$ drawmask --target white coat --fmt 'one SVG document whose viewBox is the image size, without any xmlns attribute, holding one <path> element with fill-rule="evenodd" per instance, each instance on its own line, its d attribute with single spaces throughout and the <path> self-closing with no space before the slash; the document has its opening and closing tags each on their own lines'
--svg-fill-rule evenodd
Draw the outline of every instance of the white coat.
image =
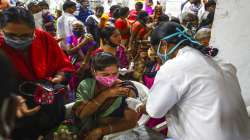
<svg viewBox="0 0 250 140">
<path fill-rule="evenodd" d="M 150 91 L 146 106 L 147 113 L 152 117 L 157 118 L 166 117 L 169 122 L 168 126 L 170 135 L 176 140 L 250 140 L 250 124 L 245 105 L 242 98 L 240 86 L 237 79 L 235 67 L 231 64 L 219 63 L 208 57 L 202 54 L 198 51 L 190 47 L 185 47 L 180 49 L 176 57 L 166 62 L 160 69 L 156 76 L 154 84 Z"/>
</svg>

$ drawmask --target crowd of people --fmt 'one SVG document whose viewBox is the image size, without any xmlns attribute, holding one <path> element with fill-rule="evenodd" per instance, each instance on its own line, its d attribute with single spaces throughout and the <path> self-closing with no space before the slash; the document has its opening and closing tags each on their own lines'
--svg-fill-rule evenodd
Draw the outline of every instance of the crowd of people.
<svg viewBox="0 0 250 140">
<path fill-rule="evenodd" d="M 109 13 L 105 13 L 105 7 L 98 5 L 93 9 L 89 9 L 89 0 L 78 0 L 74 1 L 66 0 L 62 6 L 62 10 L 52 14 L 49 5 L 46 1 L 32 1 L 26 4 L 20 3 L 13 7 L 6 6 L 0 14 L 0 72 L 1 78 L 0 85 L 1 89 L 0 102 L 0 139 L 26 140 L 49 139 L 59 140 L 63 139 L 72 140 L 76 139 L 93 140 L 98 140 L 107 135 L 135 128 L 142 114 L 147 114 L 151 118 L 144 124 L 150 129 L 167 120 L 167 127 L 159 132 L 164 136 L 173 138 L 177 140 L 206 140 L 210 139 L 229 140 L 246 140 L 250 138 L 250 124 L 240 90 L 235 67 L 230 64 L 219 62 L 213 59 L 220 51 L 209 44 L 216 5 L 216 0 L 188 0 L 183 3 L 180 17 L 169 16 L 163 12 L 163 8 L 159 2 L 153 8 L 153 1 L 147 0 L 144 6 L 142 2 L 136 2 L 134 9 L 118 5 L 110 6 Z M 146 102 L 139 100 L 139 88 L 135 85 L 135 81 L 150 89 Z M 68 114 L 65 105 L 73 102 L 72 108 Z"/>
</svg>

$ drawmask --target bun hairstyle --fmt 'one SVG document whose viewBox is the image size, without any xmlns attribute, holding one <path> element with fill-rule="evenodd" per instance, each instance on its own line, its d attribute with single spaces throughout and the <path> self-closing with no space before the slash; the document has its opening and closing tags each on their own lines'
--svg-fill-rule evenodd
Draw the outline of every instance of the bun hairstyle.
<svg viewBox="0 0 250 140">
<path fill-rule="evenodd" d="M 190 35 L 186 33 L 186 31 L 180 24 L 173 22 L 168 22 L 161 24 L 157 27 L 156 27 L 151 34 L 151 44 L 154 46 L 158 46 L 161 40 L 165 40 L 168 43 L 177 44 L 182 41 L 184 42 L 180 44 L 180 47 L 183 46 L 187 45 L 197 50 L 198 50 L 205 55 L 209 56 L 214 57 L 218 54 L 219 50 L 217 48 L 213 48 L 207 47 L 202 45 L 194 39 Z"/>
</svg>

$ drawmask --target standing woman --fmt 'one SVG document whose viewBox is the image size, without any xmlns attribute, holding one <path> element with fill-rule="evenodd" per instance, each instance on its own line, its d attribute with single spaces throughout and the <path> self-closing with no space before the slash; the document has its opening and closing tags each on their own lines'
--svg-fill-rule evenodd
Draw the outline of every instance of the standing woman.
<svg viewBox="0 0 250 140">
<path fill-rule="evenodd" d="M 189 140 L 199 140 L 197 139 L 208 140 L 214 139 L 223 140 L 246 140 L 250 138 L 250 121 L 247 114 L 246 107 L 242 98 L 240 87 L 236 74 L 236 69 L 232 64 L 224 63 L 220 63 L 212 59 L 218 53 L 217 49 L 202 46 L 185 32 L 184 28 L 180 25 L 172 22 L 168 22 L 160 25 L 152 32 L 151 39 L 151 44 L 156 47 L 158 56 L 161 58 L 164 63 L 161 67 L 157 74 L 152 88 L 149 95 L 146 106 L 146 110 L 149 115 L 154 118 L 160 118 L 166 116 L 168 120 L 168 125 L 169 133 L 174 139 Z"/>
<path fill-rule="evenodd" d="M 157 23 L 158 21 L 159 23 L 159 18 L 163 15 L 164 15 L 163 11 L 163 7 L 162 6 L 157 4 L 154 9 L 153 20 L 153 21 Z"/>
<path fill-rule="evenodd" d="M 129 25 L 127 19 L 129 12 L 129 8 L 127 7 L 124 7 L 120 8 L 119 12 L 120 18 L 118 18 L 115 22 L 115 27 L 120 31 L 122 39 L 121 43 L 126 47 L 127 47 L 129 39 L 130 34 L 130 30 Z"/>
<path fill-rule="evenodd" d="M 149 16 L 146 11 L 142 11 L 138 14 L 137 19 L 131 26 L 131 35 L 129 41 L 129 46 L 128 50 L 131 55 L 132 59 L 136 54 L 137 49 L 138 45 L 137 41 L 147 39 L 147 34 L 150 30 L 151 29 L 147 27 L 147 24 L 149 20 Z"/>
</svg>

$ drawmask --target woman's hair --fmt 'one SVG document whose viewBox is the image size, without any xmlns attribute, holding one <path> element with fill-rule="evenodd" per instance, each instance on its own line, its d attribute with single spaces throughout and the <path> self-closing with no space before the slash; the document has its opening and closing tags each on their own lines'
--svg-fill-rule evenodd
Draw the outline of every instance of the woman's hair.
<svg viewBox="0 0 250 140">
<path fill-rule="evenodd" d="M 214 12 L 212 12 L 208 14 L 207 18 L 202 20 L 199 26 L 199 28 L 205 27 L 206 26 L 210 26 L 208 25 L 213 24 L 214 18 Z"/>
<path fill-rule="evenodd" d="M 180 19 L 176 17 L 172 16 L 170 19 L 171 22 L 176 22 L 174 23 L 180 24 Z"/>
<path fill-rule="evenodd" d="M 112 17 L 115 19 L 118 19 L 120 16 L 120 8 L 116 8 L 112 13 Z"/>
<path fill-rule="evenodd" d="M 207 4 L 206 2 L 205 5 L 205 10 L 209 10 L 207 9 L 212 6 L 216 6 L 216 1 L 214 0 L 208 0 Z"/>
<path fill-rule="evenodd" d="M 97 5 L 95 8 L 95 12 L 100 11 L 104 11 L 104 7 L 101 5 Z"/>
<path fill-rule="evenodd" d="M 92 59 L 92 63 L 91 63 L 92 65 L 91 66 L 93 70 L 97 71 L 101 71 L 105 69 L 105 68 L 113 65 L 117 65 L 118 67 L 118 61 L 116 57 L 110 53 L 104 52 L 100 52 L 102 53 L 97 53 L 95 57 L 93 58 Z"/>
<path fill-rule="evenodd" d="M 84 27 L 84 23 L 79 20 L 76 20 L 72 22 L 72 25 L 78 24 Z"/>
<path fill-rule="evenodd" d="M 210 38 L 211 34 L 211 29 L 209 28 L 202 28 L 200 29 L 196 32 L 196 33 L 194 37 L 196 40 L 201 41 L 203 39 Z"/>
<path fill-rule="evenodd" d="M 158 22 L 168 22 L 169 20 L 169 16 L 165 14 L 163 14 L 159 17 Z"/>
<path fill-rule="evenodd" d="M 120 5 L 112 5 L 109 10 L 110 10 L 110 13 L 112 14 L 112 16 L 117 13 L 117 11 L 119 11 L 119 9 L 122 7 Z M 118 12 L 119 13 L 119 12 Z"/>
<path fill-rule="evenodd" d="M 137 16 L 137 20 L 145 24 L 147 20 L 149 15 L 148 14 L 146 11 L 140 11 Z"/>
<path fill-rule="evenodd" d="M 8 23 L 23 23 L 30 27 L 31 28 L 35 28 L 35 23 L 34 18 L 31 12 L 25 9 L 26 8 L 16 7 L 13 7 L 9 8 L 5 10 L 1 13 L 0 14 L 0 28 L 4 28 Z"/>
<path fill-rule="evenodd" d="M 197 15 L 194 14 L 189 12 L 185 12 L 181 14 L 181 22 L 182 24 L 186 24 L 187 22 L 191 22 L 196 20 L 197 22 L 199 20 Z"/>
<path fill-rule="evenodd" d="M 210 48 L 203 46 L 196 41 L 189 35 L 187 34 L 185 30 L 181 25 L 174 22 L 168 22 L 161 24 L 155 28 L 151 34 L 151 44 L 154 46 L 158 46 L 160 42 L 162 39 L 166 41 L 168 43 L 177 44 L 182 41 L 185 40 L 180 46 L 188 45 L 193 48 L 198 50 L 202 53 L 213 57 L 217 55 L 218 53 L 218 49 L 214 48 Z M 167 39 L 163 39 L 166 37 L 174 34 L 176 33 L 179 32 L 180 34 L 174 36 Z"/>
<path fill-rule="evenodd" d="M 116 28 L 112 26 L 108 26 L 104 28 L 101 30 L 101 37 L 103 41 L 106 41 L 109 43 L 112 43 L 110 39 L 112 35 L 116 29 Z M 102 42 L 104 43 L 106 42 Z"/>
<path fill-rule="evenodd" d="M 127 7 L 124 7 L 120 8 L 119 14 L 121 18 L 123 15 L 123 17 L 126 16 L 129 11 L 129 8 Z"/>
<path fill-rule="evenodd" d="M 45 6 L 49 8 L 49 4 L 45 1 L 42 1 L 38 3 L 38 6 Z"/>
</svg>

